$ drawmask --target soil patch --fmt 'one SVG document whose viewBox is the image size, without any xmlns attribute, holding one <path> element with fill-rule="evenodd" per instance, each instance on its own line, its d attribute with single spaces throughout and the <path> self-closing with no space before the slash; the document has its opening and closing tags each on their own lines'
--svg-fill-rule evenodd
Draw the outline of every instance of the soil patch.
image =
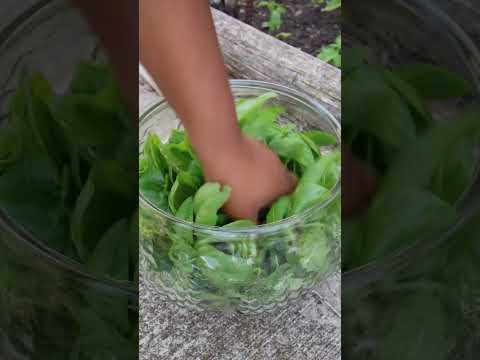
<svg viewBox="0 0 480 360">
<path fill-rule="evenodd" d="M 283 22 L 280 29 L 269 35 L 276 36 L 281 33 L 291 34 L 287 37 L 280 37 L 281 40 L 312 55 L 316 56 L 320 49 L 324 46 L 334 42 L 336 38 L 341 32 L 341 9 L 328 12 L 322 10 L 322 6 L 315 5 L 313 0 L 276 0 L 276 2 L 285 6 L 288 12 L 282 16 Z M 265 8 L 256 7 L 261 0 L 255 0 L 252 15 L 249 24 L 266 33 L 269 31 L 261 25 L 269 19 L 269 11 Z M 245 11 L 245 0 L 238 1 L 237 16 L 240 20 L 247 22 Z"/>
</svg>

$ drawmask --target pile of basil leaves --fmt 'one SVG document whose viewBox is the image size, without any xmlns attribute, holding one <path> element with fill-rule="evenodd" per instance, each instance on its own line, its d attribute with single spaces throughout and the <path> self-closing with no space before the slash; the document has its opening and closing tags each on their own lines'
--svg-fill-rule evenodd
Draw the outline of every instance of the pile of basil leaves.
<svg viewBox="0 0 480 360">
<path fill-rule="evenodd" d="M 164 288 L 166 293 L 176 292 L 181 300 L 187 297 L 210 308 L 231 306 L 240 308 L 244 302 L 254 306 L 279 301 L 289 292 L 305 287 L 315 279 L 334 269 L 338 259 L 340 216 L 340 201 L 338 196 L 324 209 L 310 216 L 297 226 L 288 226 L 270 235 L 255 235 L 255 224 L 247 220 L 232 221 L 221 209 L 229 197 L 230 188 L 217 183 L 205 183 L 200 164 L 184 131 L 174 130 L 166 143 L 162 143 L 157 135 L 151 132 L 145 141 L 140 159 L 140 192 L 153 207 L 193 225 L 215 227 L 227 234 L 229 230 L 250 229 L 250 233 L 229 236 L 177 224 L 159 215 L 150 207 L 141 207 L 140 214 L 142 273 L 159 275 L 155 281 Z M 272 224 L 299 214 L 333 197 L 340 178 L 340 154 L 335 136 L 318 130 L 301 131 L 292 122 L 281 125 L 278 120 L 285 117 L 285 109 L 272 103 L 278 94 L 266 93 L 258 97 L 240 100 L 237 104 L 237 114 L 242 133 L 267 145 L 300 180 L 292 195 L 280 198 L 271 206 L 262 222 Z"/>
</svg>

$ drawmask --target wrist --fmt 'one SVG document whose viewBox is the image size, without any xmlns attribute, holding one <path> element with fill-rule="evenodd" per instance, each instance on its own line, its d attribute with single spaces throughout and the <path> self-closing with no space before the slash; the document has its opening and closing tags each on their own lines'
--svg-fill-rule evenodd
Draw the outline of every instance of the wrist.
<svg viewBox="0 0 480 360">
<path fill-rule="evenodd" d="M 248 153 L 248 148 L 245 137 L 240 132 L 237 134 L 218 134 L 217 138 L 206 146 L 201 146 L 199 150 L 195 150 L 199 159 L 206 174 L 224 173 L 226 169 L 236 168 L 240 166 L 240 164 L 246 162 L 242 160 Z"/>
</svg>

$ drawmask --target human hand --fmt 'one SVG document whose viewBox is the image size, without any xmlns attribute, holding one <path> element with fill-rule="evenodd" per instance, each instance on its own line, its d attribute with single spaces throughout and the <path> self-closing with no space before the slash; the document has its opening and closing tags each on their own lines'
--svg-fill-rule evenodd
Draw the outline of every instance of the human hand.
<svg viewBox="0 0 480 360">
<path fill-rule="evenodd" d="M 348 148 L 342 148 L 342 216 L 346 218 L 353 216 L 362 212 L 368 207 L 377 189 L 378 184 L 376 178 L 371 174 L 368 171 L 362 162 L 356 158 L 354 156 Z"/>
<path fill-rule="evenodd" d="M 279 197 L 290 194 L 296 187 L 297 179 L 281 162 L 275 154 L 263 144 L 242 135 L 238 142 L 216 152 L 215 156 L 210 156 L 203 160 L 203 167 L 206 180 L 210 182 L 217 182 L 231 187 L 231 197 L 222 210 L 233 219 L 249 219 L 256 222 L 260 210 L 271 205 Z"/>
</svg>

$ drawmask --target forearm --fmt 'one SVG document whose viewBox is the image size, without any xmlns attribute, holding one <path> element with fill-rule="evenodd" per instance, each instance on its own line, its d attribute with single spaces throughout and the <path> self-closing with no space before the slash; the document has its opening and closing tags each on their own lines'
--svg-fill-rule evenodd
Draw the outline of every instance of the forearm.
<svg viewBox="0 0 480 360">
<path fill-rule="evenodd" d="M 137 31 L 138 15 L 138 2 L 130 0 L 119 0 L 115 2 L 114 6 L 109 2 L 94 0 L 72 0 L 72 3 L 80 9 L 99 38 L 107 53 L 109 59 L 127 102 L 132 112 L 136 113 L 138 108 L 138 35 Z"/>
<path fill-rule="evenodd" d="M 200 158 L 212 158 L 211 151 L 220 151 L 239 140 L 240 132 L 236 119 L 235 110 L 222 55 L 219 48 L 208 2 L 207 0 L 141 0 L 140 5 L 140 59 L 160 86 L 163 94 L 182 120 L 194 147 Z"/>
</svg>

